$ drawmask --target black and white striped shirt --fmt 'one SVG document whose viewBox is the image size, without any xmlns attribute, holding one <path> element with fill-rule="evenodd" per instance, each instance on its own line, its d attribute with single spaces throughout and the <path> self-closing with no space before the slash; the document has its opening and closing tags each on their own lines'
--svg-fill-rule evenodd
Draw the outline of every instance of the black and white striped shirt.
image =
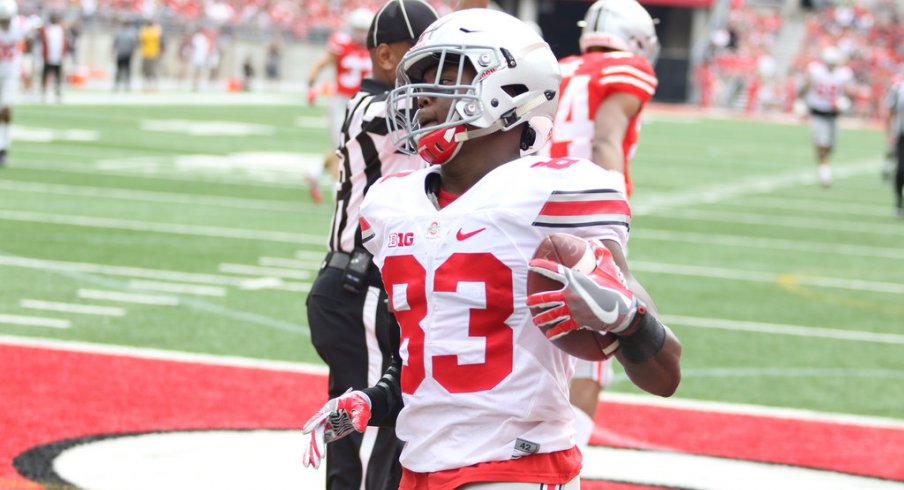
<svg viewBox="0 0 904 490">
<path fill-rule="evenodd" d="M 396 151 L 389 136 L 386 121 L 386 98 L 391 87 L 373 79 L 368 78 L 363 81 L 359 92 L 349 101 L 342 129 L 343 143 L 338 150 L 341 157 L 338 186 L 329 242 L 330 251 L 351 252 L 362 245 L 358 228 L 359 209 L 367 190 L 382 176 L 406 170 L 422 168 L 427 164 L 418 156 L 409 155 Z"/>
<path fill-rule="evenodd" d="M 895 113 L 891 122 L 891 133 L 899 136 L 904 135 L 904 83 L 899 82 L 890 88 L 886 96 L 886 105 L 890 114 Z"/>
</svg>

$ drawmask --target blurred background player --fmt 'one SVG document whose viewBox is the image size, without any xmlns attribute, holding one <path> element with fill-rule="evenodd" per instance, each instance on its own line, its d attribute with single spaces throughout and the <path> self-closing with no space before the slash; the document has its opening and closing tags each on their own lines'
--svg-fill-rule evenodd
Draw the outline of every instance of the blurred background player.
<svg viewBox="0 0 904 490">
<path fill-rule="evenodd" d="M 18 6 L 14 0 L 0 0 L 0 167 L 6 163 L 10 144 L 10 125 L 12 117 L 12 111 L 18 92 L 20 73 L 20 57 L 25 34 L 18 17 Z"/>
<path fill-rule="evenodd" d="M 533 322 L 569 331 L 587 325 L 617 336 L 621 344 L 616 354 L 634 383 L 653 394 L 670 397 L 680 380 L 678 340 L 636 298 L 653 305 L 629 271 L 621 252 L 627 240 L 629 215 L 620 177 L 586 160 L 525 156 L 544 144 L 556 107 L 561 79 L 556 59 L 547 44 L 528 25 L 504 13 L 484 9 L 455 12 L 432 24 L 399 64 L 400 83 L 389 96 L 390 133 L 400 148 L 419 154 L 434 167 L 383 178 L 371 188 L 361 207 L 362 240 L 381 270 L 389 300 L 401 326 L 402 350 L 377 386 L 341 395 L 327 403 L 304 427 L 309 437 L 304 463 L 316 463 L 322 443 L 364 430 L 370 418 L 378 425 L 400 408 L 396 428 L 405 445 L 401 457 L 403 473 L 400 489 L 579 489 L 582 452 L 575 445 L 572 411 L 567 394 L 573 359 L 545 337 Z M 545 236 L 561 230 L 598 241 L 599 262 L 622 270 L 632 292 L 606 278 L 604 288 L 582 274 L 544 260 L 527 262 Z M 565 289 L 527 295 L 528 269 L 555 276 Z M 580 316 L 592 307 L 610 312 L 605 320 Z M 574 296 L 576 282 L 586 285 L 590 294 Z M 541 309 L 532 319 L 529 304 Z"/>
<path fill-rule="evenodd" d="M 318 184 L 325 169 L 331 177 L 335 177 L 338 165 L 338 156 L 335 151 L 342 141 L 340 133 L 344 115 L 350 98 L 359 91 L 362 80 L 371 72 L 371 61 L 365 42 L 366 35 L 374 15 L 370 10 L 359 8 L 349 14 L 347 32 L 336 31 L 329 39 L 326 51 L 316 60 L 311 69 L 307 80 L 309 104 L 314 104 L 318 95 L 316 85 L 320 73 L 329 66 L 333 66 L 335 70 L 335 91 L 330 99 L 327 111 L 328 123 L 331 140 L 331 147 L 325 158 L 323 167 L 313 172 L 307 176 L 312 198 L 315 202 L 322 202 L 322 195 Z"/>
<path fill-rule="evenodd" d="M 652 99 L 658 82 L 652 66 L 659 52 L 659 44 L 653 20 L 646 10 L 634 0 L 598 0 L 588 10 L 584 19 L 580 24 L 583 28 L 579 41 L 582 54 L 559 60 L 563 75 L 561 94 L 550 145 L 545 150 L 553 157 L 576 157 L 590 160 L 608 171 L 617 173 L 627 195 L 631 195 L 633 188 L 629 172 L 629 163 L 638 143 L 643 107 Z M 571 401 L 576 409 L 576 427 L 579 443 L 586 446 L 591 436 L 600 391 L 610 382 L 613 375 L 611 360 L 596 362 L 578 360 L 571 386 Z"/>
<path fill-rule="evenodd" d="M 821 52 L 820 59 L 809 63 L 799 94 L 803 99 L 803 104 L 798 102 L 798 111 L 806 110 L 809 114 L 811 134 L 816 150 L 819 183 L 825 188 L 832 185 L 832 176 L 829 159 L 837 139 L 837 116 L 850 108 L 850 97 L 856 96 L 853 83 L 854 79 L 852 70 L 844 65 L 844 53 L 835 46 L 826 46 Z"/>
<path fill-rule="evenodd" d="M 887 145 L 889 152 L 893 154 L 896 165 L 892 171 L 891 180 L 893 187 L 895 203 L 895 216 L 904 219 L 904 182 L 904 83 L 898 83 L 890 90 L 887 101 L 888 113 L 886 124 Z"/>
<path fill-rule="evenodd" d="M 61 14 L 52 11 L 49 18 L 49 23 L 40 29 L 39 36 L 41 43 L 43 65 L 41 83 L 42 101 L 46 101 L 49 79 L 53 77 L 54 85 L 54 91 L 57 102 L 62 102 L 63 64 L 68 47 L 68 39 L 66 30 L 62 24 Z"/>
</svg>

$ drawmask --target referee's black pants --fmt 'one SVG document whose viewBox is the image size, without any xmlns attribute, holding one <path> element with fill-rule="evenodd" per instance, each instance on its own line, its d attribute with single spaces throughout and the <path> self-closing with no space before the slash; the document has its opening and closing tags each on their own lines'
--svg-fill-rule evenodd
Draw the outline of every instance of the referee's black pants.
<svg viewBox="0 0 904 490">
<path fill-rule="evenodd" d="M 329 368 L 329 398 L 341 396 L 348 388 L 361 389 L 374 385 L 389 366 L 392 354 L 397 348 L 398 330 L 393 336 L 390 329 L 399 329 L 388 309 L 387 296 L 383 288 L 379 272 L 376 266 L 370 265 L 369 285 L 359 293 L 350 292 L 343 288 L 344 271 L 333 267 L 323 267 L 317 277 L 307 298 L 307 314 L 313 346 Z M 362 474 L 366 490 L 397 490 L 401 475 L 401 467 L 398 460 L 402 445 L 395 435 L 394 427 L 369 427 L 364 434 L 355 433 L 327 445 L 326 474 L 326 490 L 361 490 Z"/>
</svg>

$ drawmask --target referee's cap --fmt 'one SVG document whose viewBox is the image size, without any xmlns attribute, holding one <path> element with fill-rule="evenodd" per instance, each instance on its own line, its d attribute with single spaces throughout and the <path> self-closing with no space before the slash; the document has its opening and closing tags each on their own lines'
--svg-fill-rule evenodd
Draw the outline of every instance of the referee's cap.
<svg viewBox="0 0 904 490">
<path fill-rule="evenodd" d="M 429 4 L 422 0 L 388 0 L 375 15 L 367 35 L 367 48 L 373 48 L 382 43 L 388 44 L 401 41 L 409 41 L 414 43 L 426 29 L 432 23 L 438 19 L 437 13 Z"/>
</svg>

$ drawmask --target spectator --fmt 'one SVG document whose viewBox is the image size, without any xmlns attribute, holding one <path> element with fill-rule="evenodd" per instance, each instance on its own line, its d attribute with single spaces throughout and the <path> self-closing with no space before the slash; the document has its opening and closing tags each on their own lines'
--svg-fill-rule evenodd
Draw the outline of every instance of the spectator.
<svg viewBox="0 0 904 490">
<path fill-rule="evenodd" d="M 40 33 L 42 48 L 42 55 L 43 65 L 41 90 L 42 88 L 42 101 L 46 101 L 49 77 L 54 77 L 54 91 L 58 102 L 62 102 L 63 64 L 67 49 L 68 43 L 66 31 L 61 22 L 61 15 L 55 12 L 50 14 L 49 24 L 41 28 Z"/>
<path fill-rule="evenodd" d="M 131 82 L 131 69 L 132 57 L 136 47 L 137 41 L 134 29 L 129 21 L 121 20 L 115 29 L 113 35 L 113 50 L 116 66 L 115 70 L 113 92 L 118 90 L 129 91 Z"/>
<path fill-rule="evenodd" d="M 210 64 L 210 58 L 211 44 L 209 36 L 206 29 L 200 28 L 191 36 L 191 54 L 192 76 L 193 77 L 192 88 L 194 91 L 198 91 L 202 81 L 207 77 Z"/>
<path fill-rule="evenodd" d="M 145 90 L 150 91 L 154 91 L 158 90 L 159 65 L 163 49 L 163 35 L 161 26 L 156 20 L 151 19 L 139 30 L 139 40 L 141 49 L 142 61 L 142 74 Z"/>
<path fill-rule="evenodd" d="M 249 54 L 246 58 L 242 66 L 242 72 L 243 76 L 242 85 L 242 90 L 248 92 L 246 91 L 251 91 L 252 83 L 254 77 L 255 71 L 253 65 L 252 57 Z"/>
<path fill-rule="evenodd" d="M 276 41 L 271 41 L 267 49 L 265 65 L 265 75 L 272 88 L 276 87 L 280 79 L 281 51 L 280 44 Z"/>
</svg>

